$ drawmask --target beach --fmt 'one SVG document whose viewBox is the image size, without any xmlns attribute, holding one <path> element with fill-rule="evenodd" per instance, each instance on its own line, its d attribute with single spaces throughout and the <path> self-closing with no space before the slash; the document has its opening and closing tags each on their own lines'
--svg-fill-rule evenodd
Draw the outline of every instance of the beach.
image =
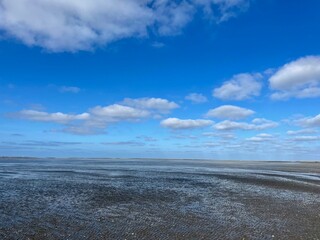
<svg viewBox="0 0 320 240">
<path fill-rule="evenodd" d="M 0 239 L 320 239 L 320 162 L 222 161 L 177 159 L 64 159 L 0 158 Z"/>
</svg>

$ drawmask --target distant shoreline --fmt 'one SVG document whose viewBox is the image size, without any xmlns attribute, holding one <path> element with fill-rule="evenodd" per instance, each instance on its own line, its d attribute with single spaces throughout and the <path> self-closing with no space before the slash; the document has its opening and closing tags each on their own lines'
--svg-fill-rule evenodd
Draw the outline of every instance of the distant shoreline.
<svg viewBox="0 0 320 240">
<path fill-rule="evenodd" d="M 236 162 L 255 162 L 253 163 L 260 162 L 281 163 L 285 162 L 300 163 L 298 162 L 307 163 L 320 163 L 320 159 L 318 160 L 241 160 L 227 159 L 223 160 L 213 159 L 206 159 L 184 158 L 133 158 L 105 157 L 41 157 L 19 156 L 0 156 L 0 160 L 6 159 L 11 160 L 148 160 L 157 161 L 155 160 L 164 161 L 193 161 L 214 162 L 218 163 L 219 162 L 226 163 L 231 162 L 229 163 Z"/>
</svg>

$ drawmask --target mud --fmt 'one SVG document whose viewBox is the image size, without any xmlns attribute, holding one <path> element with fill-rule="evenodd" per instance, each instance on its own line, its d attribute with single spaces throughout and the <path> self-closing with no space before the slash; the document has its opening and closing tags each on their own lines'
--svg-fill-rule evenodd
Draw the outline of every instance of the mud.
<svg viewBox="0 0 320 240">
<path fill-rule="evenodd" d="M 0 163 L 0 239 L 320 239 L 320 163 L 312 162 L 257 162 L 178 160 L 136 159 L 132 160 L 112 159 L 10 159 L 1 158 Z"/>
</svg>

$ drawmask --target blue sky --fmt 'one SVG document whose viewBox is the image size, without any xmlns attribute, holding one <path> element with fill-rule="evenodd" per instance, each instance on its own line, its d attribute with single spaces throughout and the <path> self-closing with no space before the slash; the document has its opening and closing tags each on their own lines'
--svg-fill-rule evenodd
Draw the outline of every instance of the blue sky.
<svg viewBox="0 0 320 240">
<path fill-rule="evenodd" d="M 140 157 L 277 160 L 319 160 L 320 132 L 320 27 L 320 2 L 316 0 L 301 1 L 273 0 L 193 0 L 183 1 L 95 0 L 88 2 L 51 0 L 43 2 L 34 0 L 26 2 L 20 0 L 0 1 L 0 155 L 14 156 L 93 157 Z"/>
</svg>

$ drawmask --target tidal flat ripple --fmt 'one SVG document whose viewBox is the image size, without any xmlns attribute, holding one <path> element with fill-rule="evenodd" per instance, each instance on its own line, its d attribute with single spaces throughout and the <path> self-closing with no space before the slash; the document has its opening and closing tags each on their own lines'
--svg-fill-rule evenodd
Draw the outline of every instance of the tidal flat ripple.
<svg viewBox="0 0 320 240">
<path fill-rule="evenodd" d="M 27 159 L 1 158 L 0 163 L 0 239 L 320 239 L 320 163 L 312 162 L 261 162 L 227 161 L 137 159 Z"/>
</svg>

